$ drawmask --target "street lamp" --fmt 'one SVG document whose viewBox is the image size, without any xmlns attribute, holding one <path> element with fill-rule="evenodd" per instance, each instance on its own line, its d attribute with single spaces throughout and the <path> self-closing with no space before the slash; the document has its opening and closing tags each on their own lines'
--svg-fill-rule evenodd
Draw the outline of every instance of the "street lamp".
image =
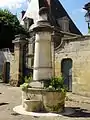
<svg viewBox="0 0 90 120">
<path fill-rule="evenodd" d="M 90 23 L 90 12 L 87 12 L 85 15 L 85 21 L 88 23 Z"/>
<path fill-rule="evenodd" d="M 87 11 L 85 15 L 85 20 L 88 24 L 88 33 L 90 33 L 90 2 L 86 4 L 85 3 L 84 9 Z"/>
</svg>

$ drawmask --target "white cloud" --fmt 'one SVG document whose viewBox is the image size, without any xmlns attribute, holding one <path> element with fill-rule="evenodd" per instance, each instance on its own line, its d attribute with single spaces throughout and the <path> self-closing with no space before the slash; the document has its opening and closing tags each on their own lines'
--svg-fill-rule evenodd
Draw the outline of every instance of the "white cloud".
<svg viewBox="0 0 90 120">
<path fill-rule="evenodd" d="M 83 9 L 79 10 L 83 13 L 85 13 L 87 11 Z"/>
<path fill-rule="evenodd" d="M 72 11 L 72 14 L 76 14 L 82 12 L 80 13 L 84 13 L 87 12 L 83 9 L 76 9 Z"/>
<path fill-rule="evenodd" d="M 22 5 L 26 0 L 0 0 L 0 8 L 4 8 L 3 7 L 5 8 L 14 9 L 20 8 Z"/>
</svg>

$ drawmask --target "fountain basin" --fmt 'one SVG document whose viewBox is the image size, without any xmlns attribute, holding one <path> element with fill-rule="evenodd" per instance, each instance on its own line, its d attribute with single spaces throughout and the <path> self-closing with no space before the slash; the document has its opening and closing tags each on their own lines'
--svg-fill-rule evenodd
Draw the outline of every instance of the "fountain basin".
<svg viewBox="0 0 90 120">
<path fill-rule="evenodd" d="M 25 111 L 32 112 L 37 112 L 41 111 L 41 108 L 42 102 L 37 100 L 26 100 L 25 98 L 24 103 L 23 108 L 24 106 Z"/>
<path fill-rule="evenodd" d="M 64 111 L 65 99 L 66 94 L 64 92 L 56 91 L 49 90 L 45 89 L 29 88 L 28 89 L 27 91 L 23 91 L 22 94 L 22 105 L 25 109 L 26 111 L 33 112 L 41 112 L 39 111 L 54 112 L 59 113 L 63 111 Z"/>
</svg>

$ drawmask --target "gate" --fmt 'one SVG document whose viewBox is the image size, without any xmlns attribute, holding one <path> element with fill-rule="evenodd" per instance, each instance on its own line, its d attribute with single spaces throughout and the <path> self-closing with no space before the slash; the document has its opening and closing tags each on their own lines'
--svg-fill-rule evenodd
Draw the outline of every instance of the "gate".
<svg viewBox="0 0 90 120">
<path fill-rule="evenodd" d="M 25 46 L 24 44 L 23 53 L 23 77 L 28 76 L 31 74 L 33 74 L 33 72 L 32 68 L 29 68 L 28 65 L 28 44 L 26 44 Z"/>
</svg>

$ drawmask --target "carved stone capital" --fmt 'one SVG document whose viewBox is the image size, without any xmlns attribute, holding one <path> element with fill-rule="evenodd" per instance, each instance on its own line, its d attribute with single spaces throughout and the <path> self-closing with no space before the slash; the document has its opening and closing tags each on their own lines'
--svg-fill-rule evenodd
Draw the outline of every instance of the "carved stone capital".
<svg viewBox="0 0 90 120">
<path fill-rule="evenodd" d="M 16 44 L 16 43 L 19 44 L 23 44 L 27 43 L 27 40 L 25 35 L 21 34 L 15 36 L 15 40 L 13 40 L 13 43 Z"/>
</svg>

